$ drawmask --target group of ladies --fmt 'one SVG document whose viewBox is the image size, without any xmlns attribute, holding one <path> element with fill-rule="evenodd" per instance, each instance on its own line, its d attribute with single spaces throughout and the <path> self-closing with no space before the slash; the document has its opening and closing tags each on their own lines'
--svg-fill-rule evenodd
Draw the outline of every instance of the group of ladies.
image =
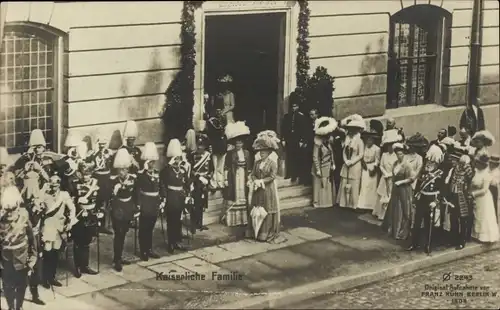
<svg viewBox="0 0 500 310">
<path fill-rule="evenodd" d="M 451 231 L 450 216 L 452 209 L 448 208 L 450 199 L 446 200 L 453 182 L 467 161 L 471 171 L 469 179 L 463 182 L 470 183 L 463 186 L 465 193 L 460 197 L 471 197 L 459 200 L 462 204 L 466 201 L 468 212 L 463 212 L 462 216 L 469 216 L 471 225 L 469 235 L 482 242 L 493 242 L 498 240 L 498 189 L 499 161 L 497 156 L 488 156 L 488 147 L 494 144 L 494 139 L 490 132 L 484 131 L 477 132 L 465 146 L 450 135 L 430 142 L 419 133 L 405 139 L 401 129 L 395 128 L 394 120 L 390 120 L 385 131 L 381 122 L 374 120 L 370 121 L 370 128 L 366 128 L 365 120 L 359 115 L 351 115 L 338 124 L 333 118 L 323 117 L 316 120 L 314 131 L 315 135 L 312 167 L 311 172 L 313 176 L 313 207 L 330 207 L 337 205 L 343 208 L 357 209 L 364 213 L 371 213 L 378 223 L 396 239 L 405 240 L 409 238 L 415 215 L 415 193 L 419 191 L 418 183 L 427 162 L 431 161 L 426 154 L 430 145 L 438 145 L 443 154 L 438 166 L 443 172 L 443 181 L 439 186 L 440 195 L 443 199 L 441 215 L 437 215 L 436 224 L 443 231 Z M 342 162 L 335 161 L 335 152 L 341 150 L 333 148 L 335 139 L 342 139 Z M 333 181 L 334 171 L 340 169 L 340 186 L 336 187 Z"/>
</svg>

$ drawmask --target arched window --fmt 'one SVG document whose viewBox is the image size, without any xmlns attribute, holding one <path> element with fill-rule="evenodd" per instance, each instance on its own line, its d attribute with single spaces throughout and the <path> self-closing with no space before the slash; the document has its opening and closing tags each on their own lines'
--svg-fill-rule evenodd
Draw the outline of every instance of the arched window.
<svg viewBox="0 0 500 310">
<path fill-rule="evenodd" d="M 403 9 L 391 17 L 391 23 L 388 73 L 388 108 L 394 108 L 406 106 L 413 106 L 431 103 L 439 102 L 441 97 L 443 66 L 443 52 L 447 42 L 451 37 L 449 32 L 451 21 L 451 14 L 442 8 L 430 5 L 417 5 Z"/>
<path fill-rule="evenodd" d="M 29 140 L 30 132 L 34 129 L 41 129 L 45 136 L 48 148 L 52 149 L 57 148 L 57 96 L 56 85 L 58 81 L 58 42 L 59 36 L 47 30 L 27 25 L 5 25 L 0 57 L 1 61 L 0 90 L 2 102 L 0 112 L 0 145 L 5 145 L 11 153 L 19 153 L 25 151 Z"/>
</svg>

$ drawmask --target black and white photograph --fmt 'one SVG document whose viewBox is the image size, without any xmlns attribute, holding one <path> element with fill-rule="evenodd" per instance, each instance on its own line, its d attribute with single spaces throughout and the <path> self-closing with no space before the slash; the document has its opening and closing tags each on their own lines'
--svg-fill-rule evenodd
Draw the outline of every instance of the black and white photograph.
<svg viewBox="0 0 500 310">
<path fill-rule="evenodd" d="M 0 310 L 294 309 L 500 309 L 500 0 L 307 0 L 285 1 L 171 1 L 2 1 L 0 9 Z"/>
</svg>

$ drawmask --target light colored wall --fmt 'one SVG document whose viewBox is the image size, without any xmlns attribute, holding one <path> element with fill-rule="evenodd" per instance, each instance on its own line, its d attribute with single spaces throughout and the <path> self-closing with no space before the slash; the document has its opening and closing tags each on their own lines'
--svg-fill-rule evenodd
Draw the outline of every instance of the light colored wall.
<svg viewBox="0 0 500 310">
<path fill-rule="evenodd" d="M 65 125 L 72 131 L 77 131 L 94 139 L 99 133 L 117 138 L 127 118 L 136 120 L 139 128 L 138 142 L 142 144 L 148 141 L 160 142 L 162 138 L 162 127 L 158 114 L 164 102 L 164 92 L 179 69 L 180 29 L 182 2 L 157 2 L 141 1 L 139 6 L 136 2 L 9 2 L 6 22 L 26 21 L 49 25 L 68 33 L 65 56 L 68 74 L 65 85 Z M 416 4 L 428 4 L 429 0 L 380 0 L 333 0 L 329 1 L 310 1 L 311 18 L 310 23 L 310 45 L 311 71 L 318 66 L 325 66 L 331 75 L 336 76 L 335 109 L 337 118 L 354 112 L 366 116 L 379 116 L 385 113 L 385 101 L 389 20 L 390 16 L 403 8 Z M 449 85 L 451 102 L 460 102 L 460 94 L 466 75 L 471 17 L 472 1 L 452 0 L 430 0 L 433 5 L 441 6 L 453 14 L 453 20 Z M 488 103 L 498 102 L 498 2 L 494 0 L 485 0 L 482 69 L 483 96 Z M 292 34 L 295 40 L 296 33 L 293 29 Z"/>
</svg>

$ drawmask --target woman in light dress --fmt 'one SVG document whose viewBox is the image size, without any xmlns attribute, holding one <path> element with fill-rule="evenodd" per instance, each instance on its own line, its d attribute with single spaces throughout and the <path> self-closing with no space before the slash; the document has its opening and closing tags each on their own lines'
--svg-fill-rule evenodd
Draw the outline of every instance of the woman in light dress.
<svg viewBox="0 0 500 310">
<path fill-rule="evenodd" d="M 370 210 L 374 210 L 377 204 L 378 198 L 377 190 L 379 178 L 379 166 L 381 154 L 380 147 L 375 144 L 375 141 L 381 137 L 381 130 L 379 131 L 374 128 L 375 120 L 371 120 L 370 124 L 371 130 L 363 132 L 362 136 L 364 137 L 365 143 L 364 153 L 362 161 L 362 169 L 363 167 L 361 183 L 360 197 L 358 201 L 358 209 Z M 379 128 L 383 125 L 380 123 Z"/>
<path fill-rule="evenodd" d="M 472 195 L 475 201 L 475 206 L 473 211 L 474 215 L 474 221 L 472 233 L 472 237 L 480 241 L 481 242 L 490 243 L 498 241 L 500 237 L 500 233 L 495 213 L 493 199 L 489 188 L 491 180 L 491 175 L 488 166 L 489 159 L 487 155 L 483 154 L 475 158 L 475 174 L 472 180 Z"/>
<path fill-rule="evenodd" d="M 337 128 L 337 122 L 332 118 L 326 117 L 322 117 L 315 121 L 314 131 L 315 135 L 313 149 L 313 163 L 311 171 L 313 178 L 313 206 L 320 208 L 332 207 L 333 205 L 335 194 L 335 188 L 332 182 L 335 165 L 332 147 L 329 139 L 331 134 Z"/>
<path fill-rule="evenodd" d="M 255 162 L 247 184 L 251 193 L 251 218 L 253 219 L 248 221 L 249 229 L 252 233 L 251 237 L 259 241 L 274 243 L 278 243 L 284 241 L 280 236 L 280 217 L 279 200 L 276 181 L 278 169 L 277 162 L 269 156 L 279 148 L 278 142 L 275 138 L 277 134 L 259 134 L 253 145 L 254 150 L 260 153 L 259 159 Z M 253 226 L 256 217 L 257 219 L 256 224 L 263 223 L 258 227 Z"/>
<path fill-rule="evenodd" d="M 229 123 L 225 129 L 225 133 L 228 143 L 231 147 L 225 158 L 224 170 L 225 184 L 224 197 L 226 208 L 225 216 L 226 218 L 225 224 L 230 227 L 234 226 L 247 225 L 250 211 L 248 207 L 248 187 L 246 186 L 251 168 L 251 161 L 250 152 L 244 148 L 244 141 L 251 132 L 244 122 Z"/>
<path fill-rule="evenodd" d="M 495 139 L 493 135 L 488 131 L 487 130 L 483 130 L 483 131 L 476 132 L 472 138 L 470 144 L 474 149 L 474 155 L 477 157 L 484 154 L 489 156 L 489 152 L 488 149 L 495 143 Z"/>
<path fill-rule="evenodd" d="M 372 214 L 380 220 L 384 219 L 388 203 L 389 203 L 392 190 L 393 182 L 392 178 L 393 176 L 393 169 L 397 159 L 397 157 L 392 147 L 394 143 L 402 141 L 402 136 L 395 130 L 391 130 L 389 131 L 385 131 L 382 140 L 382 147 L 383 151 L 380 162 L 380 168 L 381 176 L 377 190 L 378 198 L 376 207 L 374 209 Z"/>
<path fill-rule="evenodd" d="M 393 238 L 399 240 L 405 240 L 409 237 L 411 222 L 411 211 L 413 195 L 413 191 L 412 184 L 415 179 L 415 174 L 410 165 L 405 159 L 406 147 L 400 143 L 396 143 L 392 146 L 397 157 L 397 160 L 394 165 L 392 173 L 393 186 L 389 204 L 384 219 L 383 226 L 384 230 L 388 231 Z"/>
<path fill-rule="evenodd" d="M 223 113 L 225 116 L 227 123 L 231 123 L 235 122 L 234 118 L 235 98 L 234 93 L 230 90 L 230 86 L 233 81 L 232 77 L 228 74 L 218 79 L 220 89 L 218 94 L 216 96 L 216 100 L 222 100 L 224 108 Z"/>
<path fill-rule="evenodd" d="M 347 133 L 343 148 L 343 154 L 344 164 L 341 171 L 341 181 L 337 198 L 337 202 L 340 207 L 355 209 L 358 205 L 358 201 L 360 192 L 362 168 L 361 162 L 364 152 L 364 144 L 361 138 L 361 133 L 366 127 L 365 123 L 362 117 L 354 114 L 344 127 L 347 129 Z"/>
</svg>

